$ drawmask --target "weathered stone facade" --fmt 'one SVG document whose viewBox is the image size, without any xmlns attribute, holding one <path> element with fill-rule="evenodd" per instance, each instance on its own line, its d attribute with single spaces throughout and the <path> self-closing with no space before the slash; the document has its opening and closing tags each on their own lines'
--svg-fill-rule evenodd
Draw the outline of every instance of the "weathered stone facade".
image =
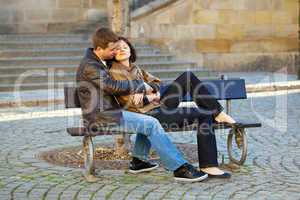
<svg viewBox="0 0 300 200">
<path fill-rule="evenodd" d="M 299 42 L 298 38 L 299 32 L 299 0 L 192 0 L 186 0 L 168 1 L 164 0 L 152 5 L 141 8 L 133 13 L 131 34 L 133 38 L 145 38 L 151 43 L 161 46 L 165 46 L 179 56 L 198 62 L 199 64 L 212 69 L 221 70 L 233 70 L 237 71 L 263 70 L 275 71 L 286 67 L 291 72 L 295 72 L 296 60 L 296 55 L 299 49 Z"/>
<path fill-rule="evenodd" d="M 30 33 L 61 32 L 66 32 L 79 30 L 82 27 L 91 23 L 100 22 L 107 23 L 106 0 L 0 0 L 0 33 Z"/>
</svg>

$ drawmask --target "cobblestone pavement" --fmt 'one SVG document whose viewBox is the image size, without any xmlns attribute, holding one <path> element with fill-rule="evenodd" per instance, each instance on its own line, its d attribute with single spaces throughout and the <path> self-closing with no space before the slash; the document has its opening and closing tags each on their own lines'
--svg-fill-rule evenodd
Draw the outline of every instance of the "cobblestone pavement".
<svg viewBox="0 0 300 200">
<path fill-rule="evenodd" d="M 45 200 L 56 199 L 118 199 L 149 199 L 262 199 L 275 200 L 279 199 L 300 200 L 300 101 L 300 93 L 293 94 L 251 98 L 247 100 L 233 102 L 234 117 L 241 119 L 255 119 L 263 121 L 263 128 L 248 129 L 249 155 L 244 167 L 234 170 L 231 180 L 208 180 L 202 183 L 182 184 L 174 181 L 171 173 L 161 169 L 147 174 L 135 175 L 130 175 L 123 171 L 112 171 L 106 170 L 98 171 L 99 181 L 91 184 L 85 182 L 81 175 L 81 170 L 54 166 L 37 159 L 35 155 L 44 150 L 82 144 L 80 138 L 72 138 L 66 134 L 65 128 L 80 119 L 78 115 L 64 116 L 66 112 L 57 110 L 52 114 L 36 117 L 32 113 L 23 111 L 10 113 L 6 110 L 2 110 L 0 121 L 0 199 L 41 199 Z M 172 139 L 176 142 L 185 142 L 196 143 L 195 136 L 191 133 L 170 133 Z M 225 162 L 228 162 L 226 150 L 226 132 L 217 132 L 218 146 L 220 153 L 225 155 Z M 112 137 L 106 136 L 95 140 L 99 142 L 112 142 Z M 18 114 L 23 116 L 18 118 Z"/>
</svg>

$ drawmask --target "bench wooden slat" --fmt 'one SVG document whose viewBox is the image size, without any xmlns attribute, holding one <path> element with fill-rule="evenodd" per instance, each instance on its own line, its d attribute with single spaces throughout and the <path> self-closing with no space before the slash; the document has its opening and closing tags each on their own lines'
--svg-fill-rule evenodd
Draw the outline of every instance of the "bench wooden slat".
<svg viewBox="0 0 300 200">
<path fill-rule="evenodd" d="M 197 124 L 193 124 L 180 128 L 166 128 L 164 129 L 168 132 L 174 132 L 187 131 L 191 131 L 196 130 L 197 126 Z M 241 128 L 254 128 L 261 127 L 262 125 L 261 123 L 255 122 L 242 122 L 242 125 L 238 127 Z M 232 128 L 232 127 L 226 124 L 222 123 L 216 123 L 212 126 L 216 129 L 227 129 Z"/>
<path fill-rule="evenodd" d="M 75 87 L 64 87 L 64 94 L 65 104 L 65 108 L 78 108 L 82 107 L 80 105 L 79 96 L 78 98 L 77 88 Z"/>
<path fill-rule="evenodd" d="M 125 130 L 119 127 L 111 127 L 113 128 L 107 127 L 105 128 L 96 132 L 88 133 L 88 131 L 83 127 L 73 127 L 71 128 L 67 128 L 67 132 L 72 136 L 83 136 L 87 135 L 92 136 L 111 135 L 122 134 L 135 134 L 133 133 Z M 192 124 L 181 128 L 166 128 L 164 129 L 168 132 L 172 132 L 189 131 L 196 130 L 197 125 L 196 124 Z M 262 125 L 261 123 L 253 122 L 243 122 L 241 127 L 239 128 L 252 128 L 261 127 Z M 227 129 L 232 127 L 222 123 L 215 123 L 214 126 L 215 129 Z"/>
<path fill-rule="evenodd" d="M 240 121 L 238 122 L 242 123 L 242 125 L 238 127 L 241 128 L 254 128 L 261 127 L 262 125 L 261 123 L 255 122 L 242 122 Z M 233 128 L 227 124 L 221 123 L 215 123 L 214 126 L 215 129 L 224 129 Z"/>
<path fill-rule="evenodd" d="M 71 128 L 67 128 L 67 132 L 72 136 L 87 136 L 85 135 L 94 136 L 112 135 L 125 134 L 135 134 L 135 133 L 122 129 L 124 128 L 116 127 L 106 127 L 100 130 L 90 132 L 89 133 L 85 127 L 73 127 Z"/>
<path fill-rule="evenodd" d="M 243 79 L 237 79 L 217 80 L 213 79 L 213 80 L 208 79 L 206 80 L 201 80 L 202 84 L 205 85 L 205 86 L 212 95 L 214 97 L 219 100 L 244 99 L 247 99 L 247 96 L 245 84 L 245 80 Z M 188 94 L 184 97 L 184 101 L 192 101 L 190 94 Z"/>
</svg>

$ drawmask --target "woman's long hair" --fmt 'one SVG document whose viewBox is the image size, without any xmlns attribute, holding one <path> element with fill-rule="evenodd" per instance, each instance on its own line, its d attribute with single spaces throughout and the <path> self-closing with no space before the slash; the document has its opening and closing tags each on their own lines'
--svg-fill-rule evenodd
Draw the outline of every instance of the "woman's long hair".
<svg viewBox="0 0 300 200">
<path fill-rule="evenodd" d="M 136 61 L 137 57 L 136 51 L 135 49 L 128 39 L 124 37 L 120 36 L 119 39 L 119 40 L 123 40 L 128 45 L 130 49 L 130 52 L 131 56 L 129 58 L 130 63 L 134 63 Z"/>
</svg>

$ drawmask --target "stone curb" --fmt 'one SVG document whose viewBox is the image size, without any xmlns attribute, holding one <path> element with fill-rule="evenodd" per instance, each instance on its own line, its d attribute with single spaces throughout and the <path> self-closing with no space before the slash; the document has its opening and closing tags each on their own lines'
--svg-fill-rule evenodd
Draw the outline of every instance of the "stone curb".
<svg viewBox="0 0 300 200">
<path fill-rule="evenodd" d="M 246 85 L 246 89 L 247 93 L 254 93 L 273 92 L 278 91 L 291 90 L 300 89 L 300 80 L 298 81 L 292 81 L 280 82 L 268 83 L 252 84 L 248 84 Z M 64 99 L 49 99 L 51 100 L 45 99 L 39 99 L 41 100 L 36 100 L 22 101 L 20 105 L 20 102 L 12 101 L 0 101 L 0 108 L 13 108 L 22 106 L 31 107 L 35 107 L 53 105 L 63 105 L 64 101 Z"/>
<path fill-rule="evenodd" d="M 298 81 L 288 81 L 282 82 L 266 83 L 254 84 L 250 84 L 246 85 L 247 94 L 248 93 L 267 92 L 279 91 L 284 90 L 289 90 L 300 89 L 300 80 Z"/>
</svg>

